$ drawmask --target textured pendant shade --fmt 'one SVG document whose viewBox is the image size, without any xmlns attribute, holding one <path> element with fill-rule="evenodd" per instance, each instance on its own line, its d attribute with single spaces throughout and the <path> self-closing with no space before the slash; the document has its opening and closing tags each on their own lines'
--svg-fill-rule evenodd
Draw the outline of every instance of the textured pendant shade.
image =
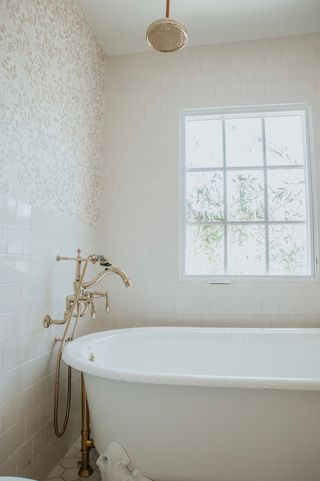
<svg viewBox="0 0 320 481">
<path fill-rule="evenodd" d="M 186 27 L 181 23 L 169 18 L 170 12 L 170 0 L 167 0 L 166 7 L 166 17 L 155 21 L 150 24 L 146 33 L 146 39 L 149 46 L 161 52 L 173 52 L 182 49 L 186 44 L 188 39 Z"/>
</svg>

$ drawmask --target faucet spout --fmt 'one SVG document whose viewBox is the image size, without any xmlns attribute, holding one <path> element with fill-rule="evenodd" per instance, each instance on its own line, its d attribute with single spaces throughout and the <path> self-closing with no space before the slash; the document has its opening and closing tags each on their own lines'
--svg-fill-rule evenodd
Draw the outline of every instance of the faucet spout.
<svg viewBox="0 0 320 481">
<path fill-rule="evenodd" d="M 82 285 L 84 290 L 88 289 L 98 284 L 108 273 L 108 272 L 109 271 L 105 270 L 96 275 L 91 281 L 85 282 Z"/>
<path fill-rule="evenodd" d="M 112 266 L 111 266 L 106 269 L 110 272 L 112 272 L 120 276 L 123 282 L 126 287 L 130 287 L 131 285 L 130 281 L 127 275 L 119 268 Z"/>
<path fill-rule="evenodd" d="M 108 267 L 103 271 L 97 274 L 91 281 L 85 282 L 82 285 L 84 290 L 91 288 L 99 283 L 105 276 L 109 274 L 114 273 L 120 276 L 122 280 L 126 287 L 130 287 L 130 281 L 126 274 L 119 268 L 111 266 L 109 267 Z"/>
</svg>

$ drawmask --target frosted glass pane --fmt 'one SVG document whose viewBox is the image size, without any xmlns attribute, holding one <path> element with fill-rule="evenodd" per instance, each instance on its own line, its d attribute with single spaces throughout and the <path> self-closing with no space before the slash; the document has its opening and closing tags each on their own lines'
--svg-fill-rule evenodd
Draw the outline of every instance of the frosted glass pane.
<svg viewBox="0 0 320 481">
<path fill-rule="evenodd" d="M 214 167 L 221 167 L 223 163 L 222 123 L 221 120 L 187 120 L 185 124 L 185 137 L 186 159 L 186 164 L 187 168 Z"/>
<path fill-rule="evenodd" d="M 308 268 L 307 243 L 306 225 L 288 224 L 269 225 L 269 246 L 270 268 L 270 274 L 279 275 L 306 275 L 310 273 Z"/>
<path fill-rule="evenodd" d="M 224 221 L 223 191 L 223 172 L 190 172 L 186 174 L 186 217 L 189 222 L 207 222 Z"/>
<path fill-rule="evenodd" d="M 269 219 L 275 221 L 297 221 L 306 219 L 306 206 L 305 183 L 305 178 L 304 171 L 300 169 L 280 170 L 268 170 L 268 195 Z"/>
<path fill-rule="evenodd" d="M 186 249 L 185 270 L 186 275 L 219 275 L 224 273 L 224 230 L 223 226 L 202 225 L 202 226 L 187 225 L 186 236 Z"/>
<path fill-rule="evenodd" d="M 258 166 L 263 164 L 263 153 L 262 130 L 262 121 L 258 118 L 248 118 L 244 119 L 228 119 L 225 121 L 226 137 L 226 160 L 227 166 Z"/>
<path fill-rule="evenodd" d="M 228 226 L 228 275 L 261 275 L 265 274 L 265 227 L 262 225 L 243 225 L 240 224 L 236 225 Z"/>
<path fill-rule="evenodd" d="M 263 172 L 259 171 L 229 171 L 227 175 L 227 217 L 228 221 L 247 221 L 264 220 L 265 215 L 264 188 L 264 179 Z"/>
<path fill-rule="evenodd" d="M 280 116 L 278 117 L 269 117 L 265 119 L 266 149 L 266 153 L 267 163 L 270 165 L 300 165 L 304 163 L 303 142 L 303 129 L 302 118 L 299 116 L 292 116 L 284 117 Z"/>
</svg>

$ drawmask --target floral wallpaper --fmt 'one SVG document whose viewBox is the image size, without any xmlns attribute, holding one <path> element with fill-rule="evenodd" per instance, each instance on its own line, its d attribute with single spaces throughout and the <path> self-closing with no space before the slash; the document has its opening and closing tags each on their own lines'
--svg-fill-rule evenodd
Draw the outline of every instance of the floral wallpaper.
<svg viewBox="0 0 320 481">
<path fill-rule="evenodd" d="M 102 141 L 103 103 L 105 79 L 106 58 L 89 27 L 76 0 L 0 0 L 0 194 L 13 196 L 47 210 L 63 213 L 75 219 L 96 225 L 99 195 L 100 156 Z"/>
</svg>

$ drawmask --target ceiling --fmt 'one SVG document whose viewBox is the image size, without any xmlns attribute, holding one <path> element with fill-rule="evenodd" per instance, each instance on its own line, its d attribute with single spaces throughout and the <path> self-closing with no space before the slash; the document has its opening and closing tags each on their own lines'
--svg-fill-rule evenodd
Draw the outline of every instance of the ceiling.
<svg viewBox="0 0 320 481">
<path fill-rule="evenodd" d="M 228 42 L 319 32 L 320 28 L 320 0 L 171 0 L 171 17 L 181 21 L 188 27 L 190 46 L 203 45 Z M 145 32 L 148 25 L 154 20 L 164 16 L 165 6 L 165 0 L 79 0 L 82 9 L 97 38 L 108 55 L 115 55 L 135 53 L 148 50 L 145 41 Z"/>
</svg>

